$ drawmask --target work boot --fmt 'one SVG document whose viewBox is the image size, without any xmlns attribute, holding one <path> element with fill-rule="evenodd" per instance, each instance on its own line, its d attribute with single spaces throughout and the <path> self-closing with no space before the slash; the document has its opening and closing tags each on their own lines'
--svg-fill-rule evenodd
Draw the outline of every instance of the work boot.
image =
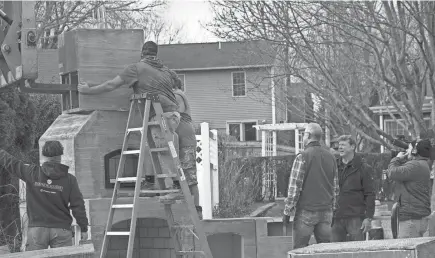
<svg viewBox="0 0 435 258">
<path fill-rule="evenodd" d="M 181 186 L 179 181 L 173 181 L 172 189 L 181 189 Z"/>
<path fill-rule="evenodd" d="M 184 199 L 184 197 L 182 193 L 180 192 L 182 191 L 178 192 L 166 194 L 160 197 L 161 200 L 165 200 L 169 201 L 172 200 L 170 201 L 180 200 Z"/>
<path fill-rule="evenodd" d="M 145 176 L 145 180 L 142 181 L 141 186 L 141 190 L 158 190 L 158 189 L 155 184 L 155 180 L 154 176 Z M 153 193 L 141 193 L 140 196 L 147 197 L 159 196 L 159 194 Z"/>
</svg>

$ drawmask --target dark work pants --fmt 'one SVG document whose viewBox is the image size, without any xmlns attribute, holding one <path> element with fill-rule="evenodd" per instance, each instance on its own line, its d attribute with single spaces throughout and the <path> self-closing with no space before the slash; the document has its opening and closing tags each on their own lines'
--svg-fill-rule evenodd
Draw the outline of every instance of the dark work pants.
<svg viewBox="0 0 435 258">
<path fill-rule="evenodd" d="M 345 242 L 347 239 L 347 235 L 349 235 L 349 241 L 360 241 L 364 240 L 363 232 L 361 229 L 363 219 L 359 217 L 352 217 L 350 218 L 334 218 L 332 229 L 331 242 Z"/>
</svg>

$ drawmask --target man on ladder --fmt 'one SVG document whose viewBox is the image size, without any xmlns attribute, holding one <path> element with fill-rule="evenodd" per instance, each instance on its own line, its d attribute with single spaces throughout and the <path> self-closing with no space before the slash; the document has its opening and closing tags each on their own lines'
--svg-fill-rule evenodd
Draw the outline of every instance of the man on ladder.
<svg viewBox="0 0 435 258">
<path fill-rule="evenodd" d="M 126 258 L 132 258 L 138 212 L 137 208 L 139 193 L 147 192 L 156 193 L 177 193 L 181 190 L 167 189 L 164 178 L 174 178 L 179 182 L 193 226 L 175 222 L 171 206 L 176 201 L 171 198 L 161 198 L 160 202 L 164 204 L 164 208 L 168 224 L 174 244 L 174 253 L 177 258 L 187 255 L 198 254 L 202 257 L 212 258 L 212 254 L 204 231 L 200 222 L 192 196 L 186 181 L 186 177 L 179 160 L 175 144 L 179 145 L 175 130 L 179 123 L 180 116 L 176 99 L 172 89 L 177 79 L 176 74 L 163 65 L 156 57 L 157 53 L 157 45 L 153 42 L 146 42 L 142 49 L 142 61 L 127 66 L 121 74 L 103 84 L 92 87 L 85 83 L 79 83 L 78 90 L 83 94 L 97 94 L 111 91 L 126 84 L 133 88 L 134 93 L 131 99 L 131 104 L 117 175 L 100 257 L 105 257 L 108 246 L 108 236 L 129 236 Z M 132 209 L 132 215 L 129 232 L 111 231 L 115 209 Z M 120 183 L 135 182 L 134 198 L 132 204 L 117 204 Z M 194 247 L 184 251 L 181 243 L 184 237 L 177 235 L 178 230 L 187 228 L 199 240 L 201 251 L 196 251 Z M 139 154 L 137 177 L 124 177 L 124 167 L 126 155 Z M 147 163 L 153 165 L 148 171 L 147 184 L 153 184 L 154 178 L 157 178 L 160 190 L 140 190 L 140 184 L 142 180 L 144 167 Z M 128 150 L 128 140 L 131 132 L 141 132 L 140 150 Z M 141 114 L 141 128 L 131 128 L 131 122 L 137 109 Z M 150 156 L 151 162 L 145 163 L 145 156 Z M 162 168 L 169 165 L 166 170 Z"/>
<path fill-rule="evenodd" d="M 165 117 L 170 120 L 177 119 L 174 117 L 179 117 L 177 101 L 172 89 L 175 82 L 176 75 L 170 69 L 163 65 L 161 61 L 156 57 L 158 52 L 158 45 L 152 41 L 144 42 L 141 53 L 141 62 L 130 64 L 117 76 L 113 79 L 98 85 L 90 87 L 87 83 L 81 82 L 78 86 L 78 91 L 82 94 L 92 95 L 106 93 L 114 90 L 122 86 L 127 85 L 133 88 L 134 94 L 148 93 L 153 94 L 158 94 L 159 98 Z M 147 189 L 151 190 L 155 189 L 155 179 L 149 159 L 146 159 L 145 166 L 145 180 L 143 183 L 143 189 Z M 162 137 L 158 128 L 151 128 L 151 132 L 157 145 L 160 146 Z M 167 155 L 162 155 L 162 165 L 164 168 L 168 158 Z M 150 115 L 150 120 L 155 120 L 155 115 L 153 111 Z"/>
</svg>

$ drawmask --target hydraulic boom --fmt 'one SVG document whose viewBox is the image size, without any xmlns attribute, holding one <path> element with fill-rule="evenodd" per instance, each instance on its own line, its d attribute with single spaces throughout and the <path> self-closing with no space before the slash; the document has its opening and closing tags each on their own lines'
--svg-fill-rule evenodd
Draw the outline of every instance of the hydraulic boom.
<svg viewBox="0 0 435 258">
<path fill-rule="evenodd" d="M 0 59 L 0 88 L 10 85 L 22 85 L 26 79 L 34 80 L 38 78 L 37 55 L 37 42 L 35 10 L 35 1 L 28 1 L 23 5 L 22 1 L 2 1 L 1 4 L 0 16 L 1 20 L 0 29 L 1 52 Z"/>
</svg>

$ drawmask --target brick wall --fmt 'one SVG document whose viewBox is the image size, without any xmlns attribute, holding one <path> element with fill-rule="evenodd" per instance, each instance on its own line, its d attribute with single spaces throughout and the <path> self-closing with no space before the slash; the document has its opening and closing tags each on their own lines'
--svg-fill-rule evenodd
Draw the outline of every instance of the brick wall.
<svg viewBox="0 0 435 258">
<path fill-rule="evenodd" d="M 137 224 L 137 228 L 134 247 L 134 258 L 171 258 L 171 249 L 173 249 L 173 244 L 166 221 L 162 219 L 152 218 L 139 218 Z M 106 258 L 125 258 L 128 241 L 128 237 L 120 236 L 112 236 L 110 240 Z M 130 220 L 126 221 L 123 221 L 114 225 L 112 229 L 122 231 L 128 231 Z"/>
</svg>

